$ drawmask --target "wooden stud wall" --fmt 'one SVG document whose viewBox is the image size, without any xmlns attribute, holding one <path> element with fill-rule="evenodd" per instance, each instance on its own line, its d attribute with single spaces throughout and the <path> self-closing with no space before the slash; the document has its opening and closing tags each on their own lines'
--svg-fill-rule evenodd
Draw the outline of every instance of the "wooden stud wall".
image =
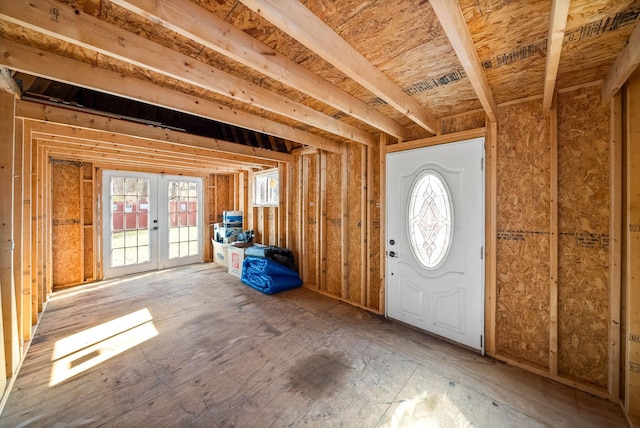
<svg viewBox="0 0 640 428">
<path fill-rule="evenodd" d="M 52 181 L 51 192 L 52 214 L 52 285 L 54 289 L 90 282 L 96 279 L 96 266 L 99 255 L 94 251 L 95 245 L 94 213 L 95 208 L 93 201 L 97 199 L 95 193 L 93 164 L 89 163 L 83 163 L 53 160 L 52 165 Z"/>
<path fill-rule="evenodd" d="M 305 286 L 336 298 L 378 313 L 383 311 L 381 303 L 383 278 L 381 269 L 380 246 L 381 217 L 379 152 L 377 148 L 349 144 L 341 153 L 328 153 L 316 150 L 300 154 L 292 166 L 293 176 L 291 181 L 293 209 L 290 222 L 291 248 L 294 253 Z"/>
<path fill-rule="evenodd" d="M 625 104 L 627 115 L 624 132 L 625 136 L 626 175 L 625 180 L 625 227 L 624 231 L 625 249 L 625 282 L 626 306 L 625 325 L 627 332 L 624 338 L 625 344 L 624 372 L 626 380 L 624 395 L 625 410 L 635 423 L 640 422 L 640 314 L 637 309 L 640 305 L 640 250 L 640 100 L 640 71 L 636 70 L 627 83 Z"/>
</svg>

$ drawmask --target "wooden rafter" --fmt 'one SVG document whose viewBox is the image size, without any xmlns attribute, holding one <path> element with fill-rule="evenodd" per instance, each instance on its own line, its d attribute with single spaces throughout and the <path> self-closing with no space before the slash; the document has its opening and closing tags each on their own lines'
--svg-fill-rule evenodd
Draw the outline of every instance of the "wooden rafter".
<svg viewBox="0 0 640 428">
<path fill-rule="evenodd" d="M 163 75 L 219 94 L 241 102 L 255 106 L 356 142 L 375 145 L 376 141 L 374 136 L 360 129 L 287 98 L 168 48 L 83 13 L 76 13 L 70 8 L 62 3 L 43 0 L 18 0 L 0 3 L 0 18 L 33 30 L 100 53 Z M 51 19 L 51 10 L 55 7 L 57 11 L 55 19 Z"/>
<path fill-rule="evenodd" d="M 114 3 L 199 43 L 299 91 L 307 94 L 388 134 L 405 140 L 409 138 L 409 132 L 398 123 L 283 55 L 236 27 L 189 0 L 111 0 Z"/>
<path fill-rule="evenodd" d="M 491 122 L 495 122 L 497 107 L 492 92 L 485 75 L 467 25 L 457 0 L 430 0 L 430 3 L 449 40 L 483 107 L 487 116 Z"/>
<path fill-rule="evenodd" d="M 602 86 L 601 94 L 602 102 L 607 102 L 615 95 L 633 73 L 640 63 L 640 25 L 636 24 L 636 27 L 631 35 L 627 44 L 623 50 L 619 53 L 615 61 L 609 70 Z"/>
<path fill-rule="evenodd" d="M 546 113 L 550 112 L 553 98 L 563 42 L 569 9 L 570 0 L 552 0 L 551 11 L 546 61 L 544 90 L 543 101 L 543 111 Z"/>
<path fill-rule="evenodd" d="M 425 129 L 432 133 L 436 133 L 436 119 L 424 108 L 408 95 L 377 68 L 302 4 L 298 1 L 262 0 L 241 0 L 242 3 L 278 27 L 283 31 L 310 49 L 364 87 L 382 99 Z"/>
<path fill-rule="evenodd" d="M 338 153 L 340 145 L 334 141 L 230 107 L 133 78 L 124 76 L 118 73 L 96 67 L 13 42 L 0 39 L 0 64 L 18 71 L 83 87 L 167 108 L 272 135 L 288 140 Z M 277 156 L 272 152 L 235 144 L 228 149 L 237 152 L 246 151 L 246 154 L 268 157 Z M 44 62 L 47 66 L 43 67 Z"/>
</svg>

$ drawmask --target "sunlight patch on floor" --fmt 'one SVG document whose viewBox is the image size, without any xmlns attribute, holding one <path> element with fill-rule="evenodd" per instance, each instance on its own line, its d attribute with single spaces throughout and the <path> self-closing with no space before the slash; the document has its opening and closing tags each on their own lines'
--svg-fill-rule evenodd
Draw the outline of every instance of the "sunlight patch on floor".
<svg viewBox="0 0 640 428">
<path fill-rule="evenodd" d="M 389 428 L 404 428 L 411 427 L 430 428 L 451 427 L 462 428 L 471 427 L 472 425 L 461 411 L 451 400 L 446 393 L 437 393 L 431 394 L 424 392 L 410 400 L 405 401 L 398 405 L 386 427 Z"/>
<path fill-rule="evenodd" d="M 60 340 L 55 343 L 52 358 L 52 367 L 49 386 L 54 386 L 152 338 L 160 334 L 152 323 L 153 318 L 146 308 L 72 335 Z"/>
</svg>

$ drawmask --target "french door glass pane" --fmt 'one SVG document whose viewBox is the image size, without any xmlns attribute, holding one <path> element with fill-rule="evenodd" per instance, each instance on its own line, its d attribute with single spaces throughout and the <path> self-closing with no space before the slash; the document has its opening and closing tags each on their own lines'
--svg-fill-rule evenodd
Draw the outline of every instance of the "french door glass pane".
<svg viewBox="0 0 640 428">
<path fill-rule="evenodd" d="M 198 223 L 198 183 L 185 181 L 169 180 L 168 185 L 169 255 L 169 259 L 184 257 L 193 256 L 198 254 L 198 236 L 197 231 Z"/>
<path fill-rule="evenodd" d="M 149 237 L 148 222 L 150 180 L 130 177 L 111 177 L 111 267 L 118 267 L 146 262 L 150 261 L 150 249 L 148 243 Z"/>
</svg>

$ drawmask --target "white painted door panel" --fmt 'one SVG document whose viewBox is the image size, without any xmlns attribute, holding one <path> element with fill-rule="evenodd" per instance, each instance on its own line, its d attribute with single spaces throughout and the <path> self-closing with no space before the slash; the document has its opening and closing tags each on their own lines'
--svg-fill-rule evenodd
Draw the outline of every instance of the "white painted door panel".
<svg viewBox="0 0 640 428">
<path fill-rule="evenodd" d="M 484 262 L 483 257 L 484 235 L 484 139 L 479 139 L 387 154 L 387 316 L 475 349 L 483 351 L 484 309 Z M 412 196 L 413 188 L 417 189 L 416 195 Z M 417 183 L 426 183 L 419 188 Z"/>
</svg>

